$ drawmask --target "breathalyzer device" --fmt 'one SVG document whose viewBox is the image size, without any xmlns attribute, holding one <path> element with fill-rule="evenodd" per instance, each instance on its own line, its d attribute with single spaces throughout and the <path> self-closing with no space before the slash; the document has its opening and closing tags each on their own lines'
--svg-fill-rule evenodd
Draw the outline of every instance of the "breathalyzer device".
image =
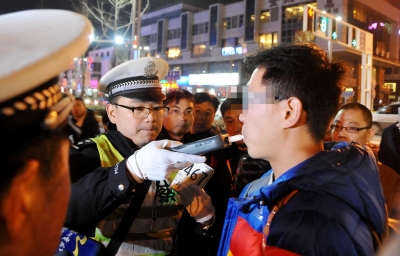
<svg viewBox="0 0 400 256">
<path fill-rule="evenodd" d="M 203 154 L 217 150 L 225 148 L 231 145 L 231 143 L 242 140 L 244 136 L 242 135 L 229 136 L 228 134 L 219 134 L 221 135 L 216 135 L 208 138 L 185 144 L 175 147 L 168 149 L 175 152 L 191 154 L 198 155 Z"/>
</svg>

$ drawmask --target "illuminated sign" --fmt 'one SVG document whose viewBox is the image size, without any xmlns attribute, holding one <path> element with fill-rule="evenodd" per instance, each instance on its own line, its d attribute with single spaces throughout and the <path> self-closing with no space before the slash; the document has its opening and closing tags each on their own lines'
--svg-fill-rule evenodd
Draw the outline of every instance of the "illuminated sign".
<svg viewBox="0 0 400 256">
<path fill-rule="evenodd" d="M 222 56 L 226 56 L 239 54 L 243 54 L 243 50 L 242 47 L 223 47 L 222 50 Z"/>
<path fill-rule="evenodd" d="M 221 86 L 238 85 L 239 83 L 239 73 L 210 73 L 206 74 L 189 74 L 189 85 L 210 85 Z"/>
</svg>

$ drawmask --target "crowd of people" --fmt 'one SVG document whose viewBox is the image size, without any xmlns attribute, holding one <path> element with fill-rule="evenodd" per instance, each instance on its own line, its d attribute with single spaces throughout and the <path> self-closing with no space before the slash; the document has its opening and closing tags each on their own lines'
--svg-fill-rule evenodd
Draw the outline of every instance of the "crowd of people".
<svg viewBox="0 0 400 256">
<path fill-rule="evenodd" d="M 154 57 L 133 59 L 114 67 L 100 79 L 99 89 L 109 95 L 104 117 L 105 132 L 100 134 L 99 126 L 92 110 L 87 108 L 82 99 L 63 94 L 58 83 L 58 74 L 67 68 L 72 59 L 88 48 L 91 24 L 85 17 L 68 11 L 52 10 L 32 10 L 0 16 L 0 37 L 10 39 L 1 43 L 0 74 L 0 134 L 3 147 L 1 152 L 0 255 L 69 255 L 65 247 L 70 237 L 59 238 L 63 227 L 85 237 L 76 237 L 74 256 L 87 240 L 94 242 L 103 255 L 360 255 L 373 255 L 379 250 L 385 256 L 385 243 L 399 233 L 400 207 L 400 141 L 399 122 L 384 130 L 380 147 L 371 147 L 370 141 L 374 135 L 371 111 L 360 103 L 351 103 L 339 106 L 347 67 L 341 62 L 332 62 L 324 51 L 314 43 L 302 42 L 281 45 L 247 55 L 243 62 L 251 75 L 246 93 L 231 95 L 221 104 L 216 97 L 206 92 L 193 94 L 183 89 L 170 90 L 164 95 L 160 82 L 170 69 L 165 60 Z M 228 147 L 199 156 L 171 151 L 173 147 L 220 135 L 220 130 L 212 125 L 219 106 L 228 136 L 243 135 L 244 139 L 233 143 Z M 213 174 L 204 187 L 191 183 L 178 190 L 170 188 L 178 169 L 193 169 L 195 165 L 213 168 Z M 17 56 L 27 48 L 31 54 L 22 62 Z M 22 38 L 29 33 L 41 34 L 28 41 Z M 326 142 L 326 132 L 331 129 L 331 142 Z M 189 175 L 198 175 L 200 168 Z M 48 40 L 55 37 L 61 40 Z"/>
</svg>

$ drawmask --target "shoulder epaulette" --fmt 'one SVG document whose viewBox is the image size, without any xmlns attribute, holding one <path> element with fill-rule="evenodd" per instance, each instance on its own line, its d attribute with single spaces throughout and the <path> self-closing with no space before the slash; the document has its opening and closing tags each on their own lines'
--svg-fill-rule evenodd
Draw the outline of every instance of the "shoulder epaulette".
<svg viewBox="0 0 400 256">
<path fill-rule="evenodd" d="M 73 144 L 72 143 L 72 147 L 78 150 L 82 150 L 83 149 L 94 144 L 96 144 L 93 140 L 89 139 L 84 139 L 86 140 L 82 140 L 77 142 Z"/>
</svg>

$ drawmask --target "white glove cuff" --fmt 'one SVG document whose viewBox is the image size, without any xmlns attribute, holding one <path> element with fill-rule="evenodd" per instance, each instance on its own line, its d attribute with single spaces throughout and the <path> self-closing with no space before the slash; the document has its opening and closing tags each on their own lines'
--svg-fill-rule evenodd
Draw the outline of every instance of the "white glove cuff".
<svg viewBox="0 0 400 256">
<path fill-rule="evenodd" d="M 134 151 L 136 152 L 131 156 L 128 158 L 127 162 L 127 166 L 129 171 L 132 175 L 136 175 L 138 177 L 143 180 L 147 180 L 148 178 L 145 174 L 141 172 L 138 165 L 137 166 L 136 156 L 138 151 Z"/>
<path fill-rule="evenodd" d="M 196 222 L 200 224 L 204 224 L 210 221 L 214 216 L 214 214 L 209 214 L 211 215 L 208 215 L 202 218 L 196 220 Z"/>
</svg>

